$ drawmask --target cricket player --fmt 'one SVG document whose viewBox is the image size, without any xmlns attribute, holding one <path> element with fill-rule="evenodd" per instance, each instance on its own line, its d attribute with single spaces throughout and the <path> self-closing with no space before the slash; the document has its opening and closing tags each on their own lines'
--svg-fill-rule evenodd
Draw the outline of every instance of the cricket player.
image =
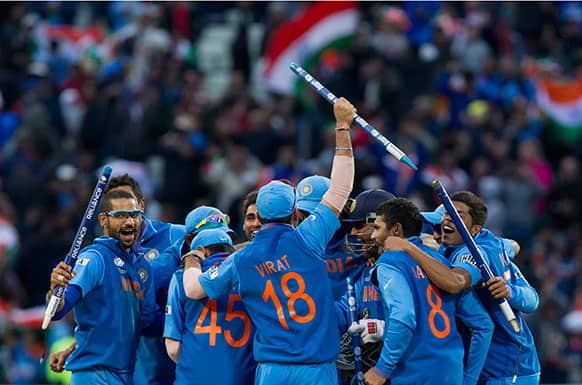
<svg viewBox="0 0 582 385">
<path fill-rule="evenodd" d="M 384 304 L 385 325 L 382 352 L 376 366 L 364 374 L 365 384 L 380 385 L 389 381 L 392 385 L 405 384 L 475 384 L 486 357 L 488 348 L 493 332 L 493 323 L 473 292 L 468 291 L 458 298 L 441 291 L 431 283 L 422 269 L 405 252 L 384 250 L 372 274 L 372 280 L 378 285 Z M 437 260 L 445 261 L 441 255 L 423 245 L 419 237 L 422 226 L 420 212 L 412 202 L 403 198 L 398 198 L 383 203 L 378 207 L 372 237 L 378 245 L 384 245 L 387 238 L 404 238 Z M 463 368 L 464 347 L 456 327 L 455 314 L 470 328 L 473 333 L 469 350 L 466 355 L 466 364 Z"/>
<path fill-rule="evenodd" d="M 340 225 L 338 217 L 344 207 L 353 186 L 354 164 L 349 127 L 357 110 L 343 97 L 334 104 L 334 113 L 336 120 L 336 147 L 331 174 L 330 188 L 312 214 L 295 228 L 290 225 L 295 206 L 295 192 L 292 186 L 279 181 L 273 181 L 259 189 L 256 204 L 262 227 L 251 242 L 223 262 L 216 270 L 201 272 L 199 262 L 185 266 L 184 277 L 184 287 L 188 298 L 199 299 L 208 296 L 213 299 L 230 291 L 234 285 L 239 285 L 240 295 L 256 328 L 254 344 L 254 356 L 258 364 L 255 385 L 299 384 L 338 384 L 334 361 L 339 351 L 339 336 L 329 281 L 325 264 L 325 249 Z"/>
<path fill-rule="evenodd" d="M 241 300 L 237 286 L 228 293 L 218 297 L 214 300 L 207 298 L 195 301 L 186 297 L 183 286 L 183 269 L 179 269 L 172 278 L 168 295 L 164 331 L 164 336 L 168 354 L 176 363 L 176 378 L 175 385 L 204 385 L 209 384 L 232 385 L 254 384 L 256 365 L 252 355 L 253 341 L 255 330 Z M 203 272 L 215 268 L 225 260 L 234 249 L 230 236 L 222 229 L 217 228 L 200 231 L 191 242 L 191 250 L 201 253 L 204 258 L 201 263 Z M 198 258 L 195 253 L 188 253 L 183 258 Z"/>
<path fill-rule="evenodd" d="M 102 211 L 97 215 L 105 236 L 96 239 L 92 245 L 80 251 L 72 275 L 69 267 L 62 261 L 51 273 L 51 294 L 56 284 L 66 285 L 64 297 L 54 318 L 58 320 L 73 309 L 76 324 L 75 333 L 76 346 L 66 361 L 67 370 L 72 371 L 71 385 L 96 384 L 133 384 L 134 367 L 139 339 L 143 333 L 154 335 L 162 330 L 163 318 L 155 302 L 151 269 L 137 243 L 139 219 L 143 212 L 134 196 L 126 191 L 112 191 L 105 194 L 102 201 Z"/>
<path fill-rule="evenodd" d="M 244 220 L 243 225 L 243 230 L 245 234 L 248 241 L 251 241 L 256 233 L 261 228 L 261 224 L 258 218 L 258 214 L 256 206 L 256 199 L 259 191 L 252 191 L 247 194 L 243 203 L 243 216 Z"/>
<path fill-rule="evenodd" d="M 539 383 L 540 366 L 532 334 L 521 314 L 535 311 L 539 303 L 538 295 L 507 255 L 512 248 L 483 227 L 487 217 L 487 207 L 481 199 L 471 192 L 462 191 L 451 194 L 451 199 L 460 216 L 494 274 L 494 278 L 484 284 L 483 277 L 450 216 L 445 212 L 442 223 L 444 254 L 449 260 L 452 268 L 430 257 L 418 247 L 400 239 L 391 238 L 385 242 L 385 249 L 394 250 L 402 250 L 412 256 L 436 286 L 449 293 L 456 293 L 472 286 L 490 315 L 495 325 L 494 333 L 489 353 L 480 377 L 479 384 L 495 385 L 508 383 L 529 385 Z M 522 333 L 515 333 L 498 306 L 496 298 L 506 298 L 513 309 Z"/>
</svg>

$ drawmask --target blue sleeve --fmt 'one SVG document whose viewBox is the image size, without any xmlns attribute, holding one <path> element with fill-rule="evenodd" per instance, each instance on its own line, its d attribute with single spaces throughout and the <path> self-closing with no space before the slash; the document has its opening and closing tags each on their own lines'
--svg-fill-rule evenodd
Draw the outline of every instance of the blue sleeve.
<svg viewBox="0 0 582 385">
<path fill-rule="evenodd" d="M 380 357 L 376 365 L 376 369 L 385 377 L 390 376 L 399 361 L 412 340 L 413 334 L 416 327 L 416 318 L 415 307 L 412 292 L 405 277 L 402 272 L 393 266 L 384 264 L 379 264 L 377 270 L 378 285 L 387 311 L 385 317 L 385 331 L 383 339 L 383 345 Z"/>
<path fill-rule="evenodd" d="M 509 266 L 510 275 L 511 275 L 510 279 L 505 281 L 508 285 L 511 295 L 509 299 L 509 304 L 514 308 L 525 313 L 531 313 L 535 311 L 539 304 L 539 297 L 537 292 L 529 283 L 525 278 L 518 267 L 513 262 Z"/>
<path fill-rule="evenodd" d="M 160 318 L 163 318 L 162 314 L 156 302 L 153 279 L 149 279 L 144 282 L 145 289 L 143 306 L 141 318 L 142 322 L 142 329 L 151 328 L 156 325 Z M 147 271 L 147 273 L 150 277 L 153 276 L 151 267 L 149 263 L 145 262 L 143 266 Z M 161 329 L 156 329 L 154 330 L 148 330 L 146 333 L 151 336 L 153 332 L 158 334 L 156 335 L 161 335 Z"/>
<path fill-rule="evenodd" d="M 458 267 L 463 269 L 468 272 L 471 278 L 471 287 L 483 280 L 482 274 L 475 260 L 466 247 L 463 247 L 460 251 L 453 256 L 451 263 L 451 267 Z M 486 253 L 480 248 L 478 249 L 483 257 Z"/>
<path fill-rule="evenodd" d="M 209 298 L 214 299 L 221 295 L 229 293 L 235 285 L 237 285 L 239 281 L 238 274 L 234 261 L 236 254 L 244 249 L 232 254 L 218 266 L 214 266 L 202 274 L 199 278 L 200 283 Z"/>
<path fill-rule="evenodd" d="M 494 326 L 493 322 L 474 291 L 471 289 L 464 292 L 457 298 L 456 307 L 456 315 L 469 329 L 471 333 L 470 345 L 466 354 L 466 361 L 464 369 L 464 385 L 476 385 L 486 360 L 493 334 Z"/>
<path fill-rule="evenodd" d="M 336 317 L 338 322 L 338 326 L 340 335 L 343 335 L 347 330 L 349 326 L 349 309 L 348 296 L 346 292 L 339 301 L 335 301 L 335 307 Z"/>
<path fill-rule="evenodd" d="M 69 285 L 65 288 L 64 297 L 64 303 L 63 307 L 60 311 L 56 312 L 54 316 L 53 315 L 53 320 L 59 320 L 69 312 L 80 300 L 82 295 L 81 290 L 78 286 L 74 285 Z"/>
<path fill-rule="evenodd" d="M 98 252 L 94 250 L 89 250 L 80 254 L 77 260 L 73 270 L 77 274 L 70 280 L 70 285 L 77 285 L 81 290 L 81 295 L 84 297 L 92 290 L 103 282 L 105 271 L 105 267 L 102 255 Z"/>
<path fill-rule="evenodd" d="M 180 249 L 181 251 L 182 239 L 162 251 L 158 257 L 149 262 L 154 273 L 155 291 L 167 288 L 172 277 L 172 276 L 180 264 L 181 260 Z"/>
<path fill-rule="evenodd" d="M 514 260 L 515 256 L 515 249 L 513 243 L 510 239 L 502 238 L 501 239 L 506 256 L 508 257 L 510 261 Z"/>
<path fill-rule="evenodd" d="M 312 214 L 307 217 L 297 228 L 297 232 L 308 248 L 314 251 L 318 255 L 324 257 L 326 248 L 328 244 L 339 227 L 340 225 L 339 219 L 333 210 L 324 204 L 320 203 L 315 209 Z"/>
<path fill-rule="evenodd" d="M 163 337 L 172 339 L 178 341 L 182 341 L 182 337 L 184 328 L 185 313 L 180 300 L 181 292 L 181 286 L 178 281 L 177 275 L 174 274 L 170 282 L 168 297 L 165 314 L 165 321 Z"/>
<path fill-rule="evenodd" d="M 180 243 L 182 242 L 184 237 L 186 233 L 185 226 L 182 225 L 172 224 L 170 230 L 169 239 L 170 237 L 170 243 L 173 244 L 177 242 Z"/>
</svg>

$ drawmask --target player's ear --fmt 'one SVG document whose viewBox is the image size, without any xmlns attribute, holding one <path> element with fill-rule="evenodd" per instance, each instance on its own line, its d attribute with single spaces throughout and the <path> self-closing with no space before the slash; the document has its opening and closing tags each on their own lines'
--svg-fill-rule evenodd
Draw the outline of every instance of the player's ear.
<svg viewBox="0 0 582 385">
<path fill-rule="evenodd" d="M 104 212 L 99 212 L 98 217 L 99 222 L 102 228 L 104 228 L 106 224 L 107 216 Z"/>
<path fill-rule="evenodd" d="M 470 231 L 470 232 L 473 237 L 475 236 L 482 230 L 482 226 L 480 225 L 472 225 Z"/>
<path fill-rule="evenodd" d="M 401 224 L 400 223 L 396 223 L 390 228 L 389 233 L 389 235 L 399 237 L 404 237 L 403 229 Z"/>
</svg>

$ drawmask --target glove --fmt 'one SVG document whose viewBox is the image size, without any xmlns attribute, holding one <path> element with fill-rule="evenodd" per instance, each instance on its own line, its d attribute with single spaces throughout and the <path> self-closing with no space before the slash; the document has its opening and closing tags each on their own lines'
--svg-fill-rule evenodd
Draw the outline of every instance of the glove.
<svg viewBox="0 0 582 385">
<path fill-rule="evenodd" d="M 385 322 L 383 320 L 375 319 L 365 319 L 359 321 L 365 325 L 364 330 L 360 333 L 362 340 L 363 344 L 369 343 L 373 343 L 382 342 L 383 338 Z"/>
<path fill-rule="evenodd" d="M 352 334 L 360 334 L 363 344 L 370 343 L 380 342 L 383 340 L 384 328 L 385 323 L 383 320 L 373 319 L 362 319 L 357 322 L 355 322 L 348 328 L 348 332 Z"/>
</svg>

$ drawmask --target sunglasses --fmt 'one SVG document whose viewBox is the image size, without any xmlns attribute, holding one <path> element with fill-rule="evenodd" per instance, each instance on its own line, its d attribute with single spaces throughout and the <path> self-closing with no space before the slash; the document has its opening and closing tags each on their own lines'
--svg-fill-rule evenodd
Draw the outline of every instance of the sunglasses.
<svg viewBox="0 0 582 385">
<path fill-rule="evenodd" d="M 202 227 L 206 225 L 211 228 L 218 227 L 220 226 L 218 225 L 229 225 L 230 223 L 230 217 L 226 214 L 215 214 L 205 218 L 196 225 L 194 226 L 193 231 L 193 232 L 200 229 Z"/>
<path fill-rule="evenodd" d="M 141 210 L 113 210 L 111 211 L 106 211 L 105 214 L 110 217 L 112 217 L 118 219 L 122 219 L 124 220 L 130 218 L 135 219 L 143 215 L 143 211 Z"/>
</svg>

